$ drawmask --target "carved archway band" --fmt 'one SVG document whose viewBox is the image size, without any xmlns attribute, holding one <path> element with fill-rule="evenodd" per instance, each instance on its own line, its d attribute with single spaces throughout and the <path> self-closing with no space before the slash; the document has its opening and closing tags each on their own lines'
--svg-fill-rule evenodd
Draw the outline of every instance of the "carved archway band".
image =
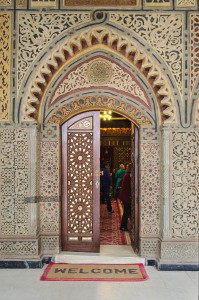
<svg viewBox="0 0 199 300">
<path fill-rule="evenodd" d="M 42 66 L 37 74 L 28 90 L 28 94 L 25 102 L 23 106 L 23 120 L 28 121 L 37 120 L 37 114 L 40 103 L 49 82 L 57 71 L 69 60 L 86 49 L 93 47 L 95 45 L 104 45 L 121 55 L 131 63 L 144 75 L 146 79 L 151 85 L 156 95 L 157 101 L 162 114 L 162 121 L 166 123 L 176 123 L 177 119 L 176 110 L 169 85 L 166 79 L 161 72 L 161 71 L 148 55 L 133 42 L 126 37 L 122 37 L 116 32 L 103 27 L 97 27 L 89 29 L 77 34 L 70 38 L 51 55 Z"/>
<path fill-rule="evenodd" d="M 50 116 L 48 118 L 46 121 L 48 123 L 53 123 L 62 124 L 71 117 L 84 111 L 93 110 L 110 109 L 120 114 L 129 118 L 137 125 L 151 125 L 154 123 L 150 119 L 145 116 L 141 111 L 136 108 L 131 104 L 125 103 L 124 101 L 105 96 L 86 96 L 88 97 L 78 99 L 65 104 Z"/>
</svg>

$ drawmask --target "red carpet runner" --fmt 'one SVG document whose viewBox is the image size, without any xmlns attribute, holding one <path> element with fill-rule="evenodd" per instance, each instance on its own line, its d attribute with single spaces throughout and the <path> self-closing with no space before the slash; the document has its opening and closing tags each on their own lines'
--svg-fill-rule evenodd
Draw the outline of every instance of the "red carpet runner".
<svg viewBox="0 0 199 300">
<path fill-rule="evenodd" d="M 101 213 L 100 220 L 100 244 L 103 245 L 125 245 L 127 244 L 126 235 L 129 233 L 125 233 L 119 230 L 121 219 L 121 217 L 118 203 L 117 202 L 116 204 L 114 200 L 112 200 L 112 207 L 114 211 L 114 213 L 108 213 L 106 204 L 101 204 L 100 209 L 100 215 Z"/>
</svg>

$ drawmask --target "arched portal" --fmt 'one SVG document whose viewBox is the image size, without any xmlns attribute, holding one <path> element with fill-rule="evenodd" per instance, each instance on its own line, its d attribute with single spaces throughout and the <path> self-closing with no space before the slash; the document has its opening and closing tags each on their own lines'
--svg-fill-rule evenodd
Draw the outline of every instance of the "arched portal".
<svg viewBox="0 0 199 300">
<path fill-rule="evenodd" d="M 146 237 L 146 246 L 150 237 L 154 238 L 153 239 L 151 248 L 159 250 L 160 218 L 160 165 L 159 161 L 160 153 L 160 147 L 158 133 L 158 129 L 159 125 L 165 122 L 170 123 L 175 123 L 177 119 L 176 110 L 169 84 L 155 62 L 150 59 L 138 46 L 127 39 L 128 38 L 121 37 L 113 31 L 102 28 L 95 28 L 87 31 L 68 40 L 65 45 L 60 46 L 45 62 L 41 67 L 29 86 L 23 105 L 21 106 L 22 118 L 23 121 L 37 121 L 48 128 L 57 124 L 59 127 L 81 113 L 103 109 L 110 109 L 126 117 L 137 125 L 140 130 L 140 134 L 144 136 L 140 140 L 140 155 L 139 162 L 141 162 L 139 181 L 141 195 L 139 197 L 139 204 L 141 208 L 139 219 L 142 215 L 140 229 L 141 242 Z M 76 61 L 91 51 L 101 49 L 106 52 L 110 51 L 116 55 L 128 65 L 128 64 L 141 75 L 141 79 L 138 83 L 134 79 L 136 74 L 133 75 L 113 61 L 111 65 L 119 70 L 121 82 L 123 78 L 121 74 L 127 75 L 131 78 L 130 84 L 135 81 L 140 92 L 139 96 L 128 93 L 123 93 L 116 87 L 111 86 L 111 76 L 107 75 L 107 82 L 100 82 L 98 76 L 98 82 L 93 82 L 90 87 L 86 86 L 90 77 L 83 76 L 79 86 L 75 86 L 70 93 L 68 93 L 70 86 L 65 85 L 65 81 L 78 70 L 85 72 L 86 67 L 82 65 L 87 63 L 84 59 L 83 64 L 78 64 Z M 97 56 L 89 61 L 87 67 L 91 67 L 90 63 L 98 61 L 107 60 L 107 57 Z M 153 106 L 155 110 L 150 110 L 150 101 L 153 95 L 155 100 Z M 60 93 L 56 99 L 56 93 L 67 86 L 66 93 Z M 60 170 L 60 159 L 57 164 L 59 172 Z M 57 144 L 61 142 L 61 136 L 58 137 Z M 147 186 L 150 182 L 150 190 L 148 193 Z M 57 194 L 60 194 L 59 186 L 57 186 Z M 154 192 L 151 192 L 152 187 L 155 186 Z M 70 63 L 74 65 L 74 70 L 70 65 Z M 60 158 L 60 153 L 56 156 Z M 49 165 L 53 162 L 49 160 Z M 82 81 L 86 84 L 81 85 Z M 140 101 L 142 96 L 143 103 Z M 153 212 L 150 211 L 153 206 Z"/>
<path fill-rule="evenodd" d="M 161 112 L 163 121 L 169 123 L 175 123 L 177 120 L 177 114 L 174 101 L 168 81 L 161 71 L 157 64 L 134 42 L 133 42 L 126 37 L 121 36 L 118 32 L 101 27 L 94 27 L 84 31 L 75 35 L 71 38 L 68 38 L 64 44 L 59 46 L 45 61 L 39 70 L 31 80 L 30 84 L 27 90 L 25 99 L 21 107 L 21 115 L 23 121 L 27 121 L 36 120 L 38 117 L 38 110 L 47 88 L 50 81 L 59 70 L 72 59 L 81 55 L 85 55 L 88 51 L 90 49 L 104 48 L 120 55 L 122 59 L 126 60 L 130 64 L 131 64 L 142 73 L 146 81 L 150 84 L 156 95 L 157 102 Z"/>
</svg>

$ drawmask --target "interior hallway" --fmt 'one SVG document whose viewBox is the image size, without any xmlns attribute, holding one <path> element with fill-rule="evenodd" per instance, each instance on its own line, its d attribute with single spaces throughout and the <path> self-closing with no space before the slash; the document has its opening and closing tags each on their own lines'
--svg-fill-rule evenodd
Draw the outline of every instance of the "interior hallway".
<svg viewBox="0 0 199 300">
<path fill-rule="evenodd" d="M 69 300 L 123 300 L 121 299 L 130 300 L 198 300 L 198 278 L 199 272 L 186 271 L 158 271 L 155 267 L 149 266 L 145 266 L 149 279 L 142 282 L 76 282 L 72 281 L 66 282 L 49 282 L 39 281 L 43 271 L 46 266 L 42 269 L 0 269 L 0 300 L 44 300 L 42 299 L 54 300 L 62 299 Z M 110 246 L 101 246 L 100 257 L 103 253 L 109 256 L 113 251 L 113 246 L 115 255 L 113 258 L 113 263 L 118 257 L 118 262 L 122 256 L 129 255 L 129 246 L 118 246 L 110 245 Z"/>
</svg>

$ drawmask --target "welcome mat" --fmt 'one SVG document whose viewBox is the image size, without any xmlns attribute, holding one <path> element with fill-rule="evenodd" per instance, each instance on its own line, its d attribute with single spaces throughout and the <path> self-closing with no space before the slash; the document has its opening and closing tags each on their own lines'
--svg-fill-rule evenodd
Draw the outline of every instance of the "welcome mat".
<svg viewBox="0 0 199 300">
<path fill-rule="evenodd" d="M 148 279 L 148 276 L 143 265 L 144 264 L 139 263 L 135 264 L 88 264 L 66 263 L 56 263 L 50 262 L 40 279 L 42 281 L 142 281 Z"/>
</svg>

